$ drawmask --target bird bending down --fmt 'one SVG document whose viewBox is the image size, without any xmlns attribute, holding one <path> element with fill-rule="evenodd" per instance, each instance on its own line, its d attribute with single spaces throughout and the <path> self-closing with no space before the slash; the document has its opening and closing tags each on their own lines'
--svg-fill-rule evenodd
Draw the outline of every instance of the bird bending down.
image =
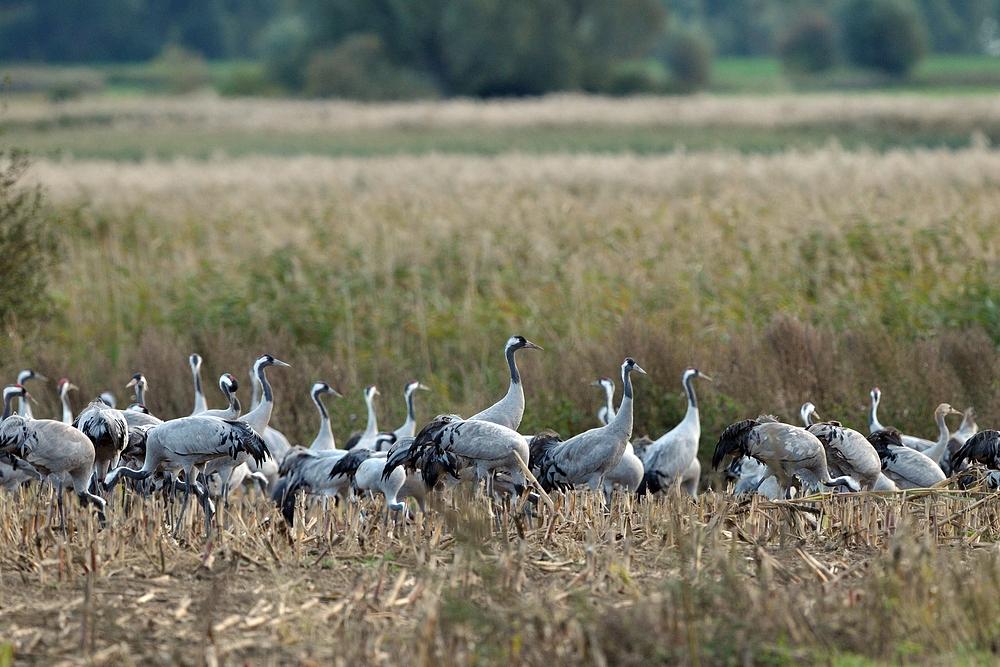
<svg viewBox="0 0 1000 667">
<path fill-rule="evenodd" d="M 18 375 L 16 384 L 24 386 L 27 381 L 33 379 L 47 382 L 48 378 L 30 369 L 24 369 Z M 24 416 L 28 418 L 33 418 L 33 413 L 27 395 L 18 398 L 18 405 L 17 414 Z"/>
<path fill-rule="evenodd" d="M 684 418 L 678 425 L 655 441 L 646 449 L 643 459 L 645 472 L 642 484 L 639 489 L 640 495 L 647 491 L 654 493 L 680 485 L 685 478 L 690 479 L 689 471 L 697 460 L 701 432 L 700 419 L 696 395 L 691 382 L 695 379 L 712 380 L 692 366 L 688 368 L 682 373 L 682 381 L 688 400 L 687 410 Z M 696 495 L 698 477 L 695 477 L 694 492 L 690 495 Z M 697 464 L 699 474 L 701 464 Z"/>
<path fill-rule="evenodd" d="M 844 427 L 837 421 L 813 423 L 812 418 L 819 418 L 814 405 L 808 401 L 801 407 L 801 415 L 808 431 L 818 438 L 823 445 L 830 474 L 834 476 L 850 476 L 860 484 L 862 490 L 874 490 L 881 474 L 882 467 L 879 455 L 863 434 L 852 429 Z"/>
<path fill-rule="evenodd" d="M 181 511 L 174 532 L 178 530 L 192 488 L 199 497 L 206 513 L 206 533 L 210 528 L 211 515 L 213 511 L 208 494 L 197 481 L 197 476 L 208 462 L 225 456 L 232 461 L 234 467 L 250 456 L 259 464 L 269 455 L 266 445 L 258 433 L 264 430 L 269 419 L 273 403 L 270 385 L 266 381 L 265 368 L 272 365 L 288 366 L 265 353 L 254 363 L 254 372 L 261 381 L 264 393 L 260 405 L 238 421 L 200 415 L 184 417 L 166 422 L 149 429 L 145 434 L 146 448 L 144 463 L 140 471 L 121 466 L 108 473 L 105 483 L 111 487 L 122 474 L 133 479 L 145 479 L 160 467 L 180 467 L 185 473 L 185 493 Z M 224 474 L 220 473 L 225 490 L 231 468 Z"/>
<path fill-rule="evenodd" d="M 406 479 L 406 472 L 400 467 L 396 467 L 383 477 L 387 462 L 385 453 L 362 449 L 354 449 L 335 462 L 328 476 L 332 479 L 339 475 L 345 475 L 352 480 L 354 489 L 359 492 L 380 493 L 386 498 L 387 510 L 400 511 L 405 509 L 405 504 L 398 499 L 398 494 Z"/>
<path fill-rule="evenodd" d="M 632 434 L 633 418 L 633 389 L 630 376 L 632 372 L 646 373 L 632 358 L 628 357 L 623 361 L 622 372 L 624 395 L 618 412 L 608 425 L 586 431 L 565 441 L 559 441 L 558 436 L 552 432 L 540 434 L 531 440 L 531 467 L 543 488 L 548 490 L 586 484 L 594 491 L 603 487 L 607 474 L 615 469 L 621 461 Z"/>
<path fill-rule="evenodd" d="M 85 435 L 92 444 L 95 452 L 95 472 L 97 481 L 103 480 L 109 469 L 117 465 L 122 453 L 128 444 L 129 428 L 124 413 L 109 407 L 102 401 L 94 400 L 80 413 L 72 425 Z"/>
<path fill-rule="evenodd" d="M 797 476 L 806 486 L 815 488 L 822 484 L 828 487 L 843 486 L 852 491 L 860 491 L 859 483 L 849 476 L 830 478 L 823 446 L 816 436 L 802 428 L 778 422 L 773 416 L 762 416 L 755 419 L 748 419 L 729 426 L 720 437 L 712 460 L 713 468 L 717 469 L 725 456 L 750 456 L 765 464 L 772 475 L 777 476 L 782 497 L 788 497 L 793 477 Z"/>
<path fill-rule="evenodd" d="M 510 384 L 507 394 L 498 402 L 486 409 L 470 417 L 469 421 L 482 421 L 494 423 L 516 431 L 520 424 L 523 415 L 525 404 L 524 394 L 518 369 L 515 360 L 515 353 L 521 349 L 543 349 L 520 335 L 514 335 L 508 339 L 505 345 L 505 354 L 510 374 Z"/>
<path fill-rule="evenodd" d="M 208 416 L 212 416 L 224 419 L 234 420 L 239 418 L 241 414 L 241 405 L 236 395 L 239 385 L 235 377 L 230 374 L 226 373 L 219 378 L 219 386 L 229 404 L 229 408 L 208 410 L 207 408 L 197 414 Z"/>
<path fill-rule="evenodd" d="M 735 457 L 725 470 L 726 476 L 735 482 L 733 492 L 734 496 L 757 493 L 771 499 L 778 499 L 781 492 L 777 479 L 766 465 L 749 456 Z"/>
<path fill-rule="evenodd" d="M 315 382 L 311 389 L 310 395 L 320 414 L 320 428 L 318 434 L 311 444 L 309 449 L 313 451 L 319 451 L 332 450 L 336 449 L 335 440 L 332 431 L 329 414 L 321 399 L 322 394 L 329 394 L 336 398 L 342 397 L 341 395 L 330 387 L 326 382 Z"/>
<path fill-rule="evenodd" d="M 208 410 L 206 398 L 202 388 L 201 373 L 202 360 L 201 356 L 196 353 L 189 356 L 189 363 L 192 372 L 195 392 L 194 397 L 194 408 L 191 415 L 200 414 Z"/>
<path fill-rule="evenodd" d="M 22 384 L 5 387 L 3 394 L 4 410 L 0 425 L 0 452 L 24 461 L 43 479 L 56 477 L 59 491 L 57 499 L 61 511 L 62 505 L 62 479 L 65 474 L 70 477 L 75 491 L 82 504 L 92 503 L 97 509 L 99 519 L 104 524 L 105 500 L 89 492 L 88 487 L 94 465 L 94 447 L 88 437 L 72 426 L 55 420 L 29 418 L 22 415 L 12 415 L 11 402 L 14 397 L 26 398 L 27 394 Z"/>
<path fill-rule="evenodd" d="M 77 386 L 69 382 L 66 378 L 62 378 L 58 383 L 57 388 L 60 399 L 62 410 L 62 422 L 68 424 L 73 424 L 74 420 L 73 412 L 69 403 L 68 394 L 70 390 L 78 390 Z"/>
<path fill-rule="evenodd" d="M 407 383 L 404 387 L 404 397 L 407 409 L 407 418 L 403 425 L 393 432 L 397 438 L 408 437 L 414 437 L 415 434 L 416 418 L 414 406 L 414 395 L 417 390 L 429 390 L 416 379 Z"/>
<path fill-rule="evenodd" d="M 876 449 L 883 461 L 883 474 L 901 490 L 917 488 L 928 488 L 946 479 L 939 465 L 922 453 L 903 445 L 900 432 L 896 428 L 888 427 L 870 434 L 867 439 Z M 892 456 L 886 456 L 886 452 Z"/>
<path fill-rule="evenodd" d="M 368 416 L 366 428 L 364 432 L 352 435 L 346 444 L 345 449 L 349 450 L 358 447 L 365 449 L 374 449 L 377 441 L 378 432 L 377 420 L 374 405 L 374 397 L 379 394 L 376 385 L 370 385 L 364 389 L 364 393 Z"/>
</svg>

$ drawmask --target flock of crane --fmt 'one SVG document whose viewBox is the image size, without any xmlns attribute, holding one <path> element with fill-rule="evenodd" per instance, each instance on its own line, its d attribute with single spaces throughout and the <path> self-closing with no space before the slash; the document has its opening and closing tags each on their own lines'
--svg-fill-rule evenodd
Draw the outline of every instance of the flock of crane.
<svg viewBox="0 0 1000 667">
<path fill-rule="evenodd" d="M 624 393 L 617 410 L 614 405 L 615 383 L 606 377 L 593 384 L 605 389 L 606 401 L 597 414 L 602 425 L 565 440 L 551 430 L 528 436 L 518 432 L 526 402 L 514 354 L 521 349 L 542 349 L 518 334 L 507 340 L 504 351 L 510 374 L 509 392 L 495 404 L 465 419 L 453 414 L 440 415 L 418 431 L 413 395 L 426 387 L 414 380 L 404 387 L 407 421 L 392 433 L 379 431 L 374 408 L 375 386 L 366 387 L 367 428 L 337 449 L 323 395 L 340 396 L 326 382 L 315 382 L 310 393 L 320 415 L 319 433 L 308 448 L 295 446 L 269 425 L 274 401 L 265 369 L 289 365 L 264 353 L 251 368 L 253 395 L 250 412 L 242 413 L 236 377 L 226 373 L 218 381 L 229 407 L 209 411 L 201 382 L 201 357 L 190 355 L 195 392 L 193 414 L 163 422 L 145 408 L 146 378 L 137 373 L 126 386 L 135 390 L 137 402 L 120 411 L 113 395 L 105 392 L 74 417 L 67 394 L 76 387 L 63 378 L 57 385 L 63 409 L 62 420 L 34 419 L 24 383 L 42 377 L 28 369 L 3 391 L 4 410 L 0 426 L 0 487 L 10 489 L 37 481 L 52 483 L 61 515 L 64 486 L 71 485 L 82 503 L 94 505 L 103 525 L 109 496 L 119 482 L 127 482 L 146 495 L 156 488 L 185 494 L 173 533 L 178 532 L 192 490 L 202 506 L 208 534 L 218 498 L 227 501 L 230 489 L 254 480 L 269 492 L 291 527 L 298 497 L 350 499 L 366 493 L 384 495 L 386 512 L 409 512 L 405 500 L 411 497 L 423 512 L 434 488 L 469 483 L 497 502 L 546 499 L 552 491 L 588 487 L 608 503 L 615 488 L 630 493 L 681 492 L 696 496 L 701 473 L 698 452 L 701 431 L 694 379 L 712 380 L 690 366 L 681 376 L 688 403 L 684 420 L 658 439 L 633 439 L 633 374 L 646 372 L 630 357 L 620 367 Z M 723 431 L 712 459 L 713 468 L 732 456 L 726 471 L 736 494 L 758 493 L 775 499 L 837 487 L 847 492 L 920 488 L 938 485 L 975 462 L 1000 472 L 1000 432 L 978 431 L 970 407 L 957 431 L 950 433 L 945 418 L 959 411 L 941 403 L 934 415 L 941 435 L 935 443 L 881 426 L 876 415 L 882 392 L 872 389 L 868 437 L 835 421 L 820 422 L 815 406 L 807 402 L 801 409 L 802 426 L 782 423 L 769 415 L 737 422 Z"/>
</svg>

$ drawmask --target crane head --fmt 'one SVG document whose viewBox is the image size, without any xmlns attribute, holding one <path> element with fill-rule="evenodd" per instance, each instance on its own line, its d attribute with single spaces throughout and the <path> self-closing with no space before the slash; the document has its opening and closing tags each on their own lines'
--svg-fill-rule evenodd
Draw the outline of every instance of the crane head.
<svg viewBox="0 0 1000 667">
<path fill-rule="evenodd" d="M 290 365 L 273 357 L 272 355 L 265 353 L 258 358 L 254 364 L 255 370 L 261 368 L 269 366 L 274 366 L 289 367 Z"/>
<path fill-rule="evenodd" d="M 417 380 L 413 380 L 404 385 L 404 395 L 408 396 L 418 390 L 425 390 L 429 391 L 429 387 L 425 386 Z"/>
<path fill-rule="evenodd" d="M 236 392 L 239 386 L 237 380 L 233 375 L 226 373 L 220 377 L 219 384 L 223 391 Z"/>
<path fill-rule="evenodd" d="M 535 349 L 542 350 L 542 347 L 529 341 L 523 335 L 513 335 L 507 342 L 505 347 L 509 350 L 525 349 Z"/>
<path fill-rule="evenodd" d="M 31 369 L 24 369 L 18 375 L 18 379 L 17 384 L 23 385 L 27 380 L 34 379 L 44 381 L 48 381 L 48 378 L 38 373 Z"/>
<path fill-rule="evenodd" d="M 77 390 L 80 388 L 75 385 L 69 382 L 67 378 L 63 378 L 58 381 L 57 389 L 60 396 L 62 396 L 66 393 L 71 390 Z"/>
<path fill-rule="evenodd" d="M 634 371 L 643 374 L 647 373 L 637 364 L 633 358 L 628 357 L 624 360 L 622 368 L 623 373 L 628 373 Z"/>
<path fill-rule="evenodd" d="M 871 390 L 870 395 L 871 397 L 876 403 L 880 401 L 881 391 L 879 387 L 875 387 Z"/>
<path fill-rule="evenodd" d="M 131 388 L 137 386 L 137 385 L 141 387 L 144 392 L 148 385 L 147 381 L 142 373 L 136 373 L 129 382 L 126 386 L 126 388 Z"/>
<path fill-rule="evenodd" d="M 199 370 L 202 364 L 202 357 L 196 353 L 192 353 L 189 358 L 189 364 L 196 373 Z"/>
<path fill-rule="evenodd" d="M 682 381 L 686 381 L 690 378 L 695 378 L 707 380 L 712 382 L 712 378 L 702 373 L 696 368 L 690 365 L 682 374 Z"/>
<path fill-rule="evenodd" d="M 376 385 L 370 385 L 365 388 L 364 392 L 366 400 L 367 401 L 373 400 L 374 396 L 379 394 Z"/>
<path fill-rule="evenodd" d="M 342 396 L 330 387 L 326 382 L 319 381 L 314 384 L 311 392 L 314 397 L 318 397 L 318 395 L 323 393 L 330 394 L 338 398 Z"/>
</svg>

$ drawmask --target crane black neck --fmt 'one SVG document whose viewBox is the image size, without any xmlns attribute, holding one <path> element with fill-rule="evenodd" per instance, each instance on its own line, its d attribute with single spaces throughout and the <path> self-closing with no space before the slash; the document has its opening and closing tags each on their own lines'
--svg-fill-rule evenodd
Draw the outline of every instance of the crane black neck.
<svg viewBox="0 0 1000 667">
<path fill-rule="evenodd" d="M 192 366 L 194 378 L 195 390 L 196 394 L 202 394 L 203 390 L 201 380 L 200 369 L 200 365 L 194 363 Z"/>
<path fill-rule="evenodd" d="M 519 372 L 516 365 L 515 358 L 515 353 L 519 347 L 515 345 L 507 346 L 506 353 L 506 357 L 510 371 L 511 381 L 514 384 L 520 384 L 520 379 Z"/>
<path fill-rule="evenodd" d="M 273 397 L 271 387 L 266 378 L 265 371 L 265 367 L 262 363 L 256 370 L 257 377 L 260 383 L 263 393 L 262 402 L 267 402 L 269 403 L 273 401 Z"/>
<path fill-rule="evenodd" d="M 143 383 L 144 382 L 140 381 L 135 384 L 136 402 L 141 405 L 145 405 L 144 396 Z"/>
<path fill-rule="evenodd" d="M 414 405 L 414 395 L 416 392 L 416 388 L 406 394 L 407 410 L 407 414 L 408 420 L 416 420 Z"/>
<path fill-rule="evenodd" d="M 312 392 L 312 397 L 315 404 L 316 404 L 321 416 L 321 420 L 328 420 L 329 418 L 328 413 L 320 397 L 322 390 L 318 389 Z"/>
<path fill-rule="evenodd" d="M 695 376 L 692 372 L 691 374 L 686 374 L 684 378 L 684 385 L 688 398 L 689 408 L 697 409 L 697 398 L 691 382 Z"/>
<path fill-rule="evenodd" d="M 9 392 L 11 393 L 4 392 L 4 410 L 0 421 L 6 420 L 12 413 L 12 401 L 14 396 L 17 392 Z"/>
<path fill-rule="evenodd" d="M 627 366 L 623 367 L 622 374 L 623 383 L 624 387 L 624 399 L 632 400 L 633 396 L 632 384 L 630 378 L 630 370 Z"/>
</svg>

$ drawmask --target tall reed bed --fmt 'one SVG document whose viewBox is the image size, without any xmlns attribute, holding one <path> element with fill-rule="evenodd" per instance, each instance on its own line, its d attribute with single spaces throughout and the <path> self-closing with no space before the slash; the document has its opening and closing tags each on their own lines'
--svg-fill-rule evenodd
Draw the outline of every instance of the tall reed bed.
<svg viewBox="0 0 1000 667">
<path fill-rule="evenodd" d="M 279 401 L 273 422 L 298 442 L 310 442 L 318 420 L 306 393 L 313 380 L 325 379 L 347 396 L 331 405 L 338 439 L 364 421 L 361 387 L 377 383 L 381 426 L 393 428 L 403 421 L 402 384 L 416 376 L 434 389 L 417 400 L 422 419 L 443 411 L 474 412 L 502 396 L 508 383 L 501 345 L 511 333 L 521 333 L 547 349 L 519 354 L 528 399 L 525 432 L 551 426 L 567 434 L 592 426 L 600 395 L 588 384 L 602 375 L 617 377 L 622 358 L 632 354 L 651 375 L 637 380 L 637 432 L 658 436 L 680 419 L 685 408 L 679 373 L 691 363 L 717 379 L 700 387 L 705 454 L 727 423 L 766 411 L 792 420 L 801 402 L 812 400 L 823 415 L 857 427 L 865 422 L 869 388 L 878 384 L 884 393 L 882 421 L 925 436 L 933 433 L 932 410 L 941 401 L 977 407 L 980 425 L 996 424 L 995 379 L 1000 368 L 997 251 L 1000 240 L 1000 153 L 988 150 L 850 153 L 834 149 L 750 156 L 722 152 L 651 157 L 611 156 L 396 157 L 383 159 L 263 158 L 207 162 L 38 162 L 31 172 L 50 198 L 50 216 L 63 238 L 61 262 L 52 280 L 56 317 L 39 331 L 9 337 L 1 371 L 9 378 L 27 364 L 52 377 L 68 377 L 83 388 L 76 405 L 107 388 L 119 390 L 138 369 L 150 378 L 149 408 L 164 416 L 186 414 L 193 403 L 185 357 L 196 350 L 206 358 L 206 382 L 229 370 L 243 380 L 254 356 L 268 350 L 294 367 L 271 372 Z M 35 388 L 45 413 L 55 414 L 54 392 Z"/>
</svg>

